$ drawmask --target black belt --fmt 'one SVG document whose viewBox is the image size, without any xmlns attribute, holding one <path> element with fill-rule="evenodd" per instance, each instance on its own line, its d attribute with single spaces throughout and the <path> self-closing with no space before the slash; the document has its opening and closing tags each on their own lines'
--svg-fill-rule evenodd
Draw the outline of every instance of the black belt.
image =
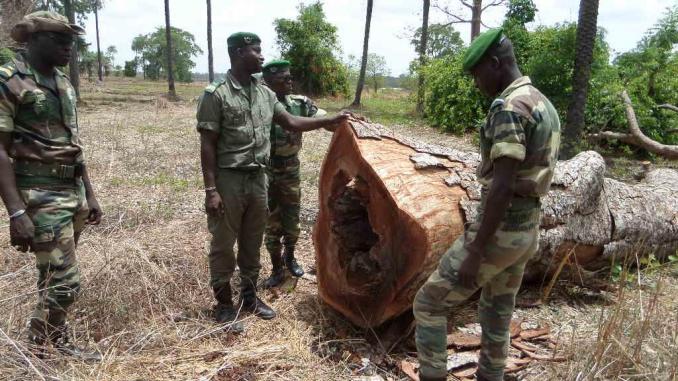
<svg viewBox="0 0 678 381">
<path fill-rule="evenodd" d="M 270 160 L 271 166 L 276 167 L 282 167 L 290 165 L 298 164 L 299 162 L 299 158 L 297 154 L 296 154 L 289 156 L 285 157 L 277 156 L 271 156 Z"/>
<path fill-rule="evenodd" d="M 44 177 L 48 177 L 60 179 L 74 179 L 82 176 L 83 168 L 83 164 L 75 164 L 43 163 L 38 161 L 20 160 L 14 160 L 14 171 L 16 175 L 23 176 Z"/>
</svg>

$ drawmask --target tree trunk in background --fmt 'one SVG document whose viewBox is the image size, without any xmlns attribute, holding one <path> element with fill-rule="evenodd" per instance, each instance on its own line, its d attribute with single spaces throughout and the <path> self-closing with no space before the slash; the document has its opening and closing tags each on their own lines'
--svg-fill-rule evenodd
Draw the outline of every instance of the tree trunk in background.
<svg viewBox="0 0 678 381">
<path fill-rule="evenodd" d="M 422 20 L 421 37 L 419 47 L 419 62 L 420 68 L 418 82 L 418 89 L 416 110 L 418 114 L 423 115 L 424 111 L 425 91 L 425 80 L 424 75 L 421 69 L 423 68 L 426 62 L 426 56 L 428 37 L 428 23 L 430 4 L 430 0 L 423 0 L 423 13 Z"/>
<path fill-rule="evenodd" d="M 207 0 L 207 33 L 208 55 L 208 69 L 209 81 L 210 83 L 214 81 L 213 53 L 212 40 L 212 27 L 211 4 L 211 0 Z"/>
<path fill-rule="evenodd" d="M 570 158 L 576 153 L 585 125 L 585 111 L 588 86 L 597 32 L 597 20 L 599 4 L 599 0 L 580 0 L 579 12 L 577 29 L 573 76 L 573 93 L 568 108 L 563 136 L 563 142 L 561 158 Z"/>
<path fill-rule="evenodd" d="M 168 90 L 168 94 L 171 100 L 176 98 L 176 93 L 173 72 L 173 60 L 172 45 L 171 30 L 170 15 L 169 0 L 165 0 L 165 18 L 167 50 L 167 70 Z"/>
<path fill-rule="evenodd" d="M 330 147 L 321 169 L 319 184 L 319 210 L 313 234 L 316 258 L 319 295 L 327 303 L 360 327 L 374 327 L 410 309 L 416 292 L 438 264 L 441 256 L 464 231 L 464 224 L 476 220 L 480 196 L 480 186 L 475 175 L 480 159 L 478 154 L 423 143 L 396 134 L 382 126 L 352 120 L 334 133 Z M 542 281 L 569 254 L 568 271 L 579 269 L 581 273 L 609 266 L 613 259 L 653 254 L 659 259 L 674 254 L 678 247 L 678 189 L 678 171 L 671 169 L 657 169 L 646 174 L 645 181 L 631 185 L 604 177 L 606 163 L 597 152 L 589 151 L 557 164 L 550 193 L 542 199 L 539 250 L 528 264 L 525 273 L 525 281 Z"/>
<path fill-rule="evenodd" d="M 20 44 L 13 40 L 9 35 L 12 28 L 18 21 L 22 19 L 24 15 L 29 13 L 33 7 L 33 1 L 29 0 L 0 0 L 0 47 L 18 47 Z"/>
<path fill-rule="evenodd" d="M 80 93 L 79 88 L 80 80 L 79 76 L 78 53 L 79 39 L 76 39 L 75 45 L 72 50 L 71 57 L 69 64 L 70 81 L 75 91 L 77 99 L 80 100 Z M 76 23 L 75 16 L 75 11 L 71 0 L 63 0 L 64 10 L 68 19 L 70 23 Z"/>
<path fill-rule="evenodd" d="M 482 13 L 483 9 L 482 4 L 482 0 L 473 0 L 473 4 L 471 8 L 472 13 L 471 24 L 471 41 L 480 34 L 481 20 Z"/>
<path fill-rule="evenodd" d="M 352 106 L 359 106 L 361 103 L 361 99 L 362 91 L 364 86 L 368 53 L 369 36 L 370 30 L 371 19 L 373 4 L 373 0 L 367 0 L 367 7 L 365 27 L 362 60 L 361 61 L 361 67 L 357 85 L 356 90 L 355 97 Z"/>
<path fill-rule="evenodd" d="M 97 53 L 98 71 L 98 75 L 99 81 L 103 81 L 103 74 L 102 57 L 100 47 L 99 21 L 98 14 L 99 3 L 100 2 L 96 1 L 94 7 L 95 22 L 96 30 Z"/>
</svg>

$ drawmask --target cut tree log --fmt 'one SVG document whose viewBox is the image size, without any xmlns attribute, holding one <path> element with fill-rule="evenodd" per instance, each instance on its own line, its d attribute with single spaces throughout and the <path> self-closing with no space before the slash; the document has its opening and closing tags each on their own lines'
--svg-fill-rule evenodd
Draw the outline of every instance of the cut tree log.
<svg viewBox="0 0 678 381">
<path fill-rule="evenodd" d="M 321 169 L 319 191 L 319 211 L 313 235 L 315 245 L 319 294 L 323 300 L 359 327 L 374 327 L 410 309 L 416 292 L 436 267 L 441 256 L 464 230 L 465 223 L 475 220 L 480 197 L 480 188 L 474 172 L 481 159 L 478 154 L 423 143 L 396 134 L 382 126 L 354 119 L 337 129 Z M 573 250 L 570 261 L 592 271 L 610 264 L 612 257 L 621 258 L 631 254 L 646 255 L 653 252 L 659 258 L 674 253 L 678 247 L 678 173 L 670 169 L 657 169 L 649 172 L 643 182 L 632 185 L 603 177 L 605 166 L 602 156 L 590 150 L 557 165 L 551 192 L 542 199 L 542 214 L 539 251 L 526 267 L 525 280 L 540 280 L 557 266 L 559 259 Z"/>
</svg>

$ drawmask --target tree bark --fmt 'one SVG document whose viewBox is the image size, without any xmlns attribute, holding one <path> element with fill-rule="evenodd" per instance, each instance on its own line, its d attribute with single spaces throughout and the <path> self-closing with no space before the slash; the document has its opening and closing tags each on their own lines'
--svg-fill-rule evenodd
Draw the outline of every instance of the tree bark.
<svg viewBox="0 0 678 381">
<path fill-rule="evenodd" d="M 482 9 L 483 9 L 482 4 L 482 0 L 474 0 L 471 9 L 472 14 L 471 21 L 471 41 L 480 34 L 481 21 Z"/>
<path fill-rule="evenodd" d="M 212 27 L 211 4 L 211 0 L 207 0 L 207 33 L 208 55 L 208 71 L 209 79 L 210 83 L 214 81 L 213 53 L 212 40 Z"/>
<path fill-rule="evenodd" d="M 475 221 L 480 197 L 480 187 L 474 173 L 480 161 L 480 155 L 427 144 L 395 134 L 379 125 L 353 120 L 336 131 L 321 170 L 319 193 L 319 212 L 313 234 L 316 253 L 318 287 L 321 298 L 355 324 L 364 327 L 374 327 L 409 310 L 416 292 L 438 264 L 441 256 L 464 230 L 464 223 Z M 631 185 L 603 177 L 605 166 L 603 158 L 595 152 L 587 151 L 557 165 L 551 192 L 542 199 L 542 214 L 539 251 L 526 267 L 525 281 L 541 280 L 555 268 L 563 256 L 573 251 L 570 261 L 591 270 L 609 265 L 611 258 L 653 253 L 659 257 L 674 253 L 678 246 L 678 193 L 673 191 L 678 185 L 678 172 L 666 168 L 648 172 L 644 182 Z"/>
<path fill-rule="evenodd" d="M 372 11 L 373 5 L 373 0 L 367 0 L 367 7 L 364 38 L 363 49 L 360 72 L 356 89 L 354 100 L 351 106 L 361 106 L 361 97 L 365 81 L 366 68 L 367 64 L 368 49 L 370 28 Z"/>
<path fill-rule="evenodd" d="M 173 71 L 173 60 L 172 45 L 171 30 L 170 15 L 169 0 L 165 0 L 165 16 L 167 48 L 167 69 L 168 91 L 168 95 L 170 99 L 176 99 L 176 94 Z"/>
<path fill-rule="evenodd" d="M 569 105 L 566 118 L 566 125 L 563 132 L 564 136 L 561 154 L 561 158 L 569 158 L 576 153 L 578 143 L 581 139 L 585 124 L 585 111 L 589 81 L 597 32 L 597 20 L 599 4 L 599 0 L 580 0 L 579 12 L 576 39 L 576 43 L 573 76 L 573 93 Z"/>
<path fill-rule="evenodd" d="M 100 44 L 99 23 L 98 12 L 99 4 L 98 0 L 96 0 L 94 6 L 95 23 L 96 29 L 97 54 L 98 70 L 98 75 L 99 81 L 103 81 L 103 69 L 101 56 Z"/>
<path fill-rule="evenodd" d="M 425 88 L 424 86 L 425 78 L 422 70 L 426 63 L 426 57 L 428 38 L 428 24 L 430 5 L 430 0 L 423 0 L 423 13 L 422 20 L 421 37 L 419 47 L 419 64 L 420 66 L 418 82 L 417 102 L 416 109 L 417 113 L 421 115 L 424 113 Z"/>
<path fill-rule="evenodd" d="M 32 10 L 33 6 L 33 1 L 29 0 L 0 0 L 0 46 L 5 47 L 12 47 L 16 48 L 20 46 L 20 44 L 13 40 L 10 36 L 10 32 L 13 26 Z"/>
<path fill-rule="evenodd" d="M 80 93 L 79 89 L 80 79 L 80 75 L 78 61 L 78 57 L 79 39 L 76 39 L 75 45 L 72 50 L 71 58 L 69 63 L 69 67 L 70 81 L 75 91 L 77 100 L 80 100 Z M 71 0 L 63 0 L 64 10 L 68 19 L 70 23 L 75 23 L 75 11 Z"/>
</svg>

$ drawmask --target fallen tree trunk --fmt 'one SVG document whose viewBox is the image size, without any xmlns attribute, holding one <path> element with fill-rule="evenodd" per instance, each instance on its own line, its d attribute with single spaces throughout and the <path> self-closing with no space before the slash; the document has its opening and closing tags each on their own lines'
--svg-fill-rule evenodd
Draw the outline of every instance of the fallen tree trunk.
<svg viewBox="0 0 678 381">
<path fill-rule="evenodd" d="M 480 155 L 426 144 L 393 133 L 379 125 L 353 120 L 336 131 L 321 170 L 319 193 L 319 212 L 314 231 L 319 292 L 322 299 L 358 326 L 374 327 L 409 309 L 416 292 L 437 265 L 440 257 L 463 231 L 465 222 L 474 220 L 480 197 L 480 187 L 474 176 Z M 540 249 L 526 269 L 526 281 L 540 279 L 557 265 L 562 257 L 572 251 L 571 260 L 588 269 L 596 269 L 609 264 L 612 256 L 620 258 L 631 253 L 641 255 L 653 253 L 659 257 L 674 253 L 678 246 L 678 174 L 675 170 L 660 169 L 649 172 L 644 182 L 631 185 L 603 177 L 605 166 L 602 156 L 589 150 L 557 165 L 551 193 L 542 200 Z"/>
</svg>

